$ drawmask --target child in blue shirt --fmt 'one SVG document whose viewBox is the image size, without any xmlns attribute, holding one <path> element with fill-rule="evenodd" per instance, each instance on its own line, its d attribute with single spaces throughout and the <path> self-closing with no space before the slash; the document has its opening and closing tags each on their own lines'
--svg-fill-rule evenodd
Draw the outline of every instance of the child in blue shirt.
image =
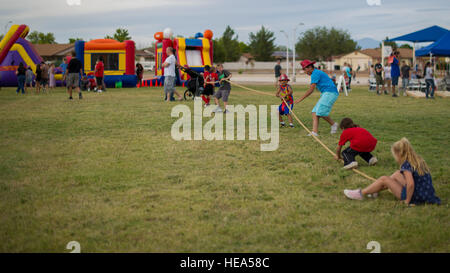
<svg viewBox="0 0 450 273">
<path fill-rule="evenodd" d="M 338 124 L 332 120 L 330 116 L 329 116 L 333 106 L 339 95 L 339 93 L 336 86 L 329 76 L 324 72 L 314 67 L 315 62 L 311 62 L 310 60 L 303 60 L 301 64 L 305 73 L 311 76 L 311 84 L 309 90 L 299 99 L 294 103 L 299 103 L 312 94 L 316 87 L 321 93 L 320 99 L 312 110 L 313 125 L 313 129 L 311 134 L 317 137 L 318 135 L 319 118 L 321 118 L 328 122 L 331 126 L 331 134 L 335 134 L 338 128 Z"/>
<path fill-rule="evenodd" d="M 404 201 L 406 205 L 415 204 L 422 204 L 426 203 L 433 204 L 440 204 L 441 202 L 439 198 L 435 195 L 435 191 L 433 186 L 429 168 L 423 159 L 417 154 L 416 154 L 408 140 L 406 138 L 402 138 L 401 140 L 393 144 L 391 150 L 395 159 L 400 166 L 400 169 L 390 176 L 382 176 L 369 186 L 363 190 L 359 189 L 355 190 L 344 190 L 344 193 L 348 198 L 356 200 L 362 200 L 364 195 L 375 194 L 383 190 L 388 189 L 392 192 L 397 199 Z"/>
</svg>

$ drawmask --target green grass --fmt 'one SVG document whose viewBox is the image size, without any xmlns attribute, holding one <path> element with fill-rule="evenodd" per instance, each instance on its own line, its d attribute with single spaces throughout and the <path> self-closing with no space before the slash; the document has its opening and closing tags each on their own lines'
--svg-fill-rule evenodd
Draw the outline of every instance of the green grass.
<svg viewBox="0 0 450 273">
<path fill-rule="evenodd" d="M 431 167 L 434 185 L 443 205 L 407 208 L 386 191 L 378 199 L 361 202 L 347 200 L 342 193 L 344 188 L 364 187 L 369 181 L 351 172 L 341 170 L 340 165 L 300 127 L 280 129 L 280 148 L 274 152 L 260 152 L 260 141 L 173 141 L 170 134 L 172 124 L 176 119 L 170 117 L 171 108 L 179 102 L 163 103 L 161 88 L 117 89 L 101 94 L 85 93 L 85 100 L 69 101 L 61 88 L 48 95 L 16 95 L 12 88 L 2 88 L 0 94 L 0 252 L 67 252 L 65 246 L 70 241 L 80 241 L 82 252 L 370 252 L 365 248 L 369 241 L 380 241 L 382 252 L 450 252 L 449 180 L 450 99 L 437 98 L 433 101 L 403 97 L 377 96 L 363 88 L 355 88 L 349 97 L 340 96 L 331 114 L 337 121 L 347 116 L 370 131 L 379 141 L 375 153 L 379 160 L 378 166 L 368 167 L 360 160 L 361 170 L 375 177 L 390 174 L 398 168 L 390 154 L 390 145 L 405 135 Z M 277 99 L 234 88 L 230 98 L 230 104 L 280 104 Z M 293 110 L 311 128 L 310 111 L 319 96 L 316 92 Z M 320 127 L 321 139 L 334 150 L 339 135 L 329 135 L 329 126 L 322 121 Z M 294 96 L 298 97 L 306 88 L 294 87 Z M 256 86 L 261 90 L 273 92 L 271 86 Z M 183 103 L 193 108 L 192 101 Z"/>
</svg>

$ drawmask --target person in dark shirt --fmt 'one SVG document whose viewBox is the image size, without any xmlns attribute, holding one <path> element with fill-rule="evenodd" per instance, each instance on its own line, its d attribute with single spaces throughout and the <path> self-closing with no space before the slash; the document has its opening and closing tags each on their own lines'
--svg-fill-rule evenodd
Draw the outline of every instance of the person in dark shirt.
<svg viewBox="0 0 450 273">
<path fill-rule="evenodd" d="M 385 87 L 384 81 L 382 75 L 383 71 L 383 67 L 382 67 L 381 63 L 377 63 L 374 67 L 375 71 L 376 85 L 376 90 L 378 95 L 379 95 L 383 92 L 386 94 L 387 94 Z M 379 88 L 380 84 L 382 87 L 382 91 L 380 92 L 379 93 Z"/>
<path fill-rule="evenodd" d="M 407 62 L 403 61 L 402 60 L 402 64 L 403 64 L 401 68 L 402 79 L 402 83 L 403 95 L 406 96 L 406 90 L 409 84 L 410 76 L 410 66 L 405 63 Z"/>
<path fill-rule="evenodd" d="M 278 84 L 280 76 L 281 76 L 281 72 L 282 68 L 280 64 L 282 60 L 278 59 L 276 64 L 274 68 L 275 74 L 275 84 L 276 88 L 278 88 Z"/>
<path fill-rule="evenodd" d="M 25 84 L 25 80 L 26 68 L 25 68 L 23 63 L 21 62 L 16 72 L 18 83 L 18 87 L 16 91 L 17 94 L 19 94 L 19 91 L 22 90 L 22 94 L 25 94 L 24 86 Z"/>
<path fill-rule="evenodd" d="M 76 58 L 76 53 L 72 51 L 72 57 L 67 67 L 67 72 L 64 76 L 64 80 L 66 80 L 66 83 L 69 95 L 69 100 L 72 100 L 72 92 L 73 88 L 77 89 L 79 95 L 79 99 L 82 99 L 82 95 L 81 90 L 79 84 L 80 78 L 80 74 L 82 75 L 83 74 L 82 69 L 82 65 L 81 61 Z"/>
</svg>

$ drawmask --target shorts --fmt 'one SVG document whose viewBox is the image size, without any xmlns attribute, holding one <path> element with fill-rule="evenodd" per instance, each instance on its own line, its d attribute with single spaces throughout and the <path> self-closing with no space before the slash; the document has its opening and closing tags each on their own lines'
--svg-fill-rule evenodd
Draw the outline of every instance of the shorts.
<svg viewBox="0 0 450 273">
<path fill-rule="evenodd" d="M 214 86 L 211 84 L 207 84 L 204 89 L 204 90 L 202 94 L 206 96 L 213 95 L 214 93 Z"/>
<path fill-rule="evenodd" d="M 219 89 L 215 94 L 214 96 L 218 99 L 219 99 L 223 98 L 221 99 L 225 102 L 228 102 L 228 98 L 231 91 L 231 89 L 219 88 Z"/>
<path fill-rule="evenodd" d="M 96 80 L 97 86 L 103 85 L 103 77 L 96 77 Z"/>
<path fill-rule="evenodd" d="M 285 106 L 287 105 L 284 102 L 279 106 L 278 110 L 281 116 L 282 115 L 289 115 L 290 113 L 289 107 L 292 111 L 293 107 L 293 104 L 288 103 L 289 108 Z"/>
<path fill-rule="evenodd" d="M 392 77 L 392 84 L 393 86 L 397 86 L 398 85 L 398 81 L 399 77 Z"/>
<path fill-rule="evenodd" d="M 382 85 L 382 86 L 384 85 L 384 81 L 381 75 L 376 75 L 375 78 L 376 80 L 376 84 L 377 86 Z"/>
<path fill-rule="evenodd" d="M 325 117 L 329 115 L 332 109 L 332 107 L 340 94 L 333 92 L 325 92 L 323 93 L 322 93 L 320 98 L 314 107 L 312 111 L 312 113 L 316 113 L 317 116 Z"/>
<path fill-rule="evenodd" d="M 49 81 L 50 80 L 46 79 L 41 78 L 40 82 L 41 86 L 42 84 L 43 86 L 48 85 Z"/>
<path fill-rule="evenodd" d="M 79 73 L 69 73 L 66 80 L 66 86 L 69 87 L 75 88 L 79 86 Z"/>
<path fill-rule="evenodd" d="M 167 96 L 168 93 L 172 93 L 171 94 L 175 91 L 175 77 L 173 76 L 165 76 L 164 81 L 164 91 Z"/>
</svg>

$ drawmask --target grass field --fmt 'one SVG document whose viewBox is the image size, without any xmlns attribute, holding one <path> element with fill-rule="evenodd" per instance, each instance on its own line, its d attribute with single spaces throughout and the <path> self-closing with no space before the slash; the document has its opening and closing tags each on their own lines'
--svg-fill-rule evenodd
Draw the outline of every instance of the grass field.
<svg viewBox="0 0 450 273">
<path fill-rule="evenodd" d="M 379 241 L 382 252 L 450 252 L 449 180 L 450 100 L 441 98 L 431 101 L 406 97 L 377 96 L 362 87 L 355 88 L 349 97 L 340 96 L 331 115 L 337 121 L 347 116 L 370 131 L 379 140 L 375 153 L 379 160 L 378 166 L 368 167 L 359 159 L 361 170 L 375 177 L 390 174 L 398 168 L 390 153 L 390 144 L 406 136 L 431 167 L 434 185 L 443 205 L 407 207 L 385 191 L 378 199 L 361 202 L 346 200 L 342 189 L 362 187 L 368 184 L 367 180 L 351 172 L 341 170 L 341 166 L 300 127 L 280 129 L 280 148 L 273 152 L 260 152 L 260 141 L 173 141 L 170 132 L 175 118 L 170 117 L 172 107 L 180 102 L 163 103 L 161 88 L 111 89 L 104 94 L 86 93 L 84 100 L 69 101 L 63 89 L 58 89 L 49 95 L 16 95 L 12 88 L 1 88 L 0 94 L 0 252 L 69 252 L 65 248 L 69 241 L 80 241 L 82 252 L 370 252 L 366 248 L 368 241 Z M 234 88 L 230 98 L 230 104 L 280 104 L 277 99 Z M 294 108 L 296 114 L 311 128 L 310 111 L 319 97 L 316 91 L 312 96 Z M 329 135 L 329 127 L 321 120 L 320 129 L 321 139 L 334 151 L 339 135 Z M 271 86 L 255 86 L 260 90 L 273 92 Z M 306 89 L 295 87 L 294 98 Z M 193 107 L 193 101 L 182 103 Z"/>
</svg>

